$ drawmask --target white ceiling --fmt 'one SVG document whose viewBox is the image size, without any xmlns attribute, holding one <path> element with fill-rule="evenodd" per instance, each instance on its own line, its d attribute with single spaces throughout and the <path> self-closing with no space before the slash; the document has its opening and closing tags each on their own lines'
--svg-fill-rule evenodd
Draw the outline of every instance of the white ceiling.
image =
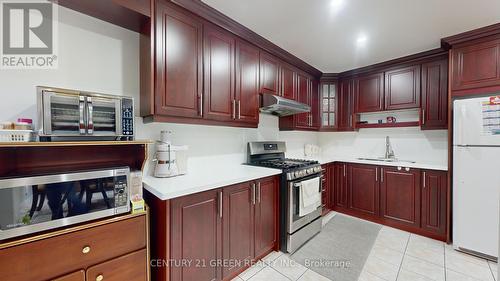
<svg viewBox="0 0 500 281">
<path fill-rule="evenodd" d="M 488 25 L 500 22 L 500 0 L 201 0 L 323 72 L 340 72 L 440 47 L 441 38 Z"/>
</svg>

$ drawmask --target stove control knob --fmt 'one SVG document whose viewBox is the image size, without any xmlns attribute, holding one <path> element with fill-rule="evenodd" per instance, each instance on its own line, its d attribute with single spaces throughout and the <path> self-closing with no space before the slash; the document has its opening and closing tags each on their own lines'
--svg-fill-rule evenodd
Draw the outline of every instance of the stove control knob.
<svg viewBox="0 0 500 281">
<path fill-rule="evenodd" d="M 303 170 L 302 169 L 299 173 L 299 174 L 302 178 L 305 174 L 305 171 Z"/>
<path fill-rule="evenodd" d="M 296 171 L 294 174 L 295 177 L 300 177 L 301 176 L 299 171 Z"/>
<path fill-rule="evenodd" d="M 320 172 L 321 171 L 321 167 L 319 166 L 314 168 L 315 172 Z"/>
</svg>

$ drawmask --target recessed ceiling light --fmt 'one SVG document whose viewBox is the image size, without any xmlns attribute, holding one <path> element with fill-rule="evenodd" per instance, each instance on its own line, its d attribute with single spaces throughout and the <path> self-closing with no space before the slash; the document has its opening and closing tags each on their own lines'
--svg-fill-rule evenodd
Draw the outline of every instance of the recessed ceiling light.
<svg viewBox="0 0 500 281">
<path fill-rule="evenodd" d="M 359 47 L 365 46 L 368 40 L 368 37 L 364 34 L 360 34 L 356 39 L 356 45 Z"/>
<path fill-rule="evenodd" d="M 332 12 L 336 13 L 336 12 L 340 11 L 343 7 L 345 3 L 345 0 L 331 0 L 331 2 L 330 3 Z"/>
</svg>

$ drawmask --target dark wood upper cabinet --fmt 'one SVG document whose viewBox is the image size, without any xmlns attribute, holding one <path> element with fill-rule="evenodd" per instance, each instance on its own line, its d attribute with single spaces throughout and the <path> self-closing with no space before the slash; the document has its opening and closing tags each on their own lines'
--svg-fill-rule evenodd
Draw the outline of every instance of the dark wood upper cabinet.
<svg viewBox="0 0 500 281">
<path fill-rule="evenodd" d="M 451 49 L 451 56 L 452 60 L 451 65 L 452 75 L 452 81 L 451 86 L 453 91 L 472 89 L 493 86 L 500 86 L 500 39 L 473 44 L 468 44 L 464 46 Z"/>
<path fill-rule="evenodd" d="M 292 67 L 286 64 L 281 64 L 280 69 L 280 95 L 284 97 L 285 98 L 293 100 L 296 98 L 295 93 L 295 72 L 292 68 Z"/>
<path fill-rule="evenodd" d="M 157 115 L 194 118 L 202 118 L 202 94 L 203 85 L 202 60 L 203 38 L 202 23 L 192 16 L 172 8 L 166 1 L 157 1 L 156 14 L 156 75 L 154 100 L 155 114 Z"/>
<path fill-rule="evenodd" d="M 356 113 L 384 111 L 384 73 L 376 73 L 355 78 L 354 83 L 355 90 L 356 108 Z"/>
<path fill-rule="evenodd" d="M 204 110 L 205 118 L 212 120 L 223 121 L 230 121 L 236 118 L 236 106 L 234 80 L 234 76 L 235 72 L 234 68 L 235 64 L 235 38 L 230 34 L 212 25 L 206 25 L 204 32 L 204 75 Z"/>
<path fill-rule="evenodd" d="M 315 79 L 312 79 L 310 83 L 310 95 L 309 104 L 311 108 L 310 119 L 311 119 L 310 124 L 310 128 L 315 130 L 320 128 L 321 124 L 320 115 L 320 105 L 319 81 Z"/>
<path fill-rule="evenodd" d="M 416 108 L 420 107 L 420 73 L 421 75 L 420 64 L 408 67 L 400 68 L 385 72 L 385 110 L 392 110 Z"/>
<path fill-rule="evenodd" d="M 279 61 L 274 57 L 264 52 L 260 52 L 260 93 L 267 94 L 278 94 L 279 88 Z"/>
<path fill-rule="evenodd" d="M 257 126 L 259 119 L 259 50 L 248 43 L 241 40 L 236 40 L 236 89 L 235 96 L 237 109 L 236 119 L 241 122 L 245 122 L 253 124 Z"/>
<path fill-rule="evenodd" d="M 340 81 L 338 101 L 338 109 L 337 113 L 338 119 L 338 126 L 337 131 L 350 131 L 354 130 L 354 79 L 345 79 Z"/>
<path fill-rule="evenodd" d="M 223 218 L 222 223 L 223 227 L 222 242 L 223 252 L 222 254 L 223 260 L 228 260 L 239 261 L 242 263 L 229 263 L 222 268 L 223 274 L 223 279 L 235 276 L 241 268 L 252 261 L 254 257 L 254 206 L 255 186 L 248 183 L 243 183 L 229 187 L 223 189 Z"/>
<path fill-rule="evenodd" d="M 379 179 L 378 166 L 359 164 L 348 164 L 348 199 L 349 197 L 348 204 L 349 209 L 362 215 L 367 215 L 373 217 L 379 215 Z"/>
<path fill-rule="evenodd" d="M 222 191 L 218 190 L 211 190 L 204 192 L 173 199 L 171 203 L 171 217 L 170 232 L 171 238 L 170 249 L 171 259 L 179 261 L 193 261 L 193 263 L 170 267 L 171 280 L 179 281 L 184 280 L 222 280 L 221 276 L 220 267 L 210 266 L 210 261 L 218 260 L 222 258 L 222 214 L 219 206 L 221 198 Z"/>
<path fill-rule="evenodd" d="M 381 217 L 390 224 L 400 224 L 420 228 L 420 170 L 416 169 L 388 167 L 381 167 L 381 174 L 380 178 L 381 182 Z"/>
<path fill-rule="evenodd" d="M 423 229 L 436 234 L 442 237 L 442 239 L 446 239 L 447 225 L 446 218 L 448 206 L 447 205 L 447 173 L 442 171 L 422 170 L 422 182 L 421 187 L 422 201 L 421 224 Z"/>
<path fill-rule="evenodd" d="M 421 83 L 422 87 L 421 91 L 422 99 L 422 104 L 421 129 L 425 130 L 438 129 L 448 129 L 448 60 L 444 58 L 442 59 L 422 64 L 422 72 Z"/>
<path fill-rule="evenodd" d="M 278 184 L 276 176 L 263 179 L 256 181 L 256 189 L 255 220 L 255 257 L 258 258 L 266 254 L 274 248 L 278 242 L 278 205 L 279 207 L 278 198 Z"/>
<path fill-rule="evenodd" d="M 304 104 L 310 104 L 310 90 L 311 90 L 309 77 L 302 73 L 297 73 L 297 101 Z M 304 128 L 308 129 L 310 126 L 310 117 L 311 117 L 310 113 L 302 113 L 291 116 L 296 118 L 295 125 L 298 128 Z"/>
</svg>

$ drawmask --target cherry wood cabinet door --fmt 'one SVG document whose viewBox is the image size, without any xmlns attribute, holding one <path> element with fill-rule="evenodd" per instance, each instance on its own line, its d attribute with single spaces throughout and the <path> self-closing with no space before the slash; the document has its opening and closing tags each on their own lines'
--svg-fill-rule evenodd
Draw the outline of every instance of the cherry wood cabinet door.
<svg viewBox="0 0 500 281">
<path fill-rule="evenodd" d="M 236 118 L 236 106 L 234 80 L 235 40 L 234 36 L 212 25 L 206 25 L 204 32 L 204 70 L 205 76 L 204 83 L 204 115 L 206 119 L 221 121 L 230 121 Z"/>
<path fill-rule="evenodd" d="M 496 40 L 469 45 L 451 50 L 451 54 L 452 62 L 451 66 L 452 72 L 452 82 L 451 86 L 453 91 L 471 89 L 492 86 L 496 86 L 500 85 L 500 39 L 496 39 Z"/>
<path fill-rule="evenodd" d="M 373 165 L 353 164 L 348 164 L 348 184 L 349 188 L 348 195 L 349 195 L 348 208 L 353 211 L 362 215 L 374 216 L 378 216 L 379 212 L 379 182 L 378 167 Z"/>
<path fill-rule="evenodd" d="M 277 59 L 267 53 L 261 52 L 260 55 L 260 93 L 267 94 L 278 94 L 279 86 L 279 72 L 279 63 Z"/>
<path fill-rule="evenodd" d="M 334 163 L 333 168 L 333 176 L 330 178 L 333 183 L 333 202 L 335 209 L 342 208 L 347 210 L 348 204 L 348 197 L 347 174 L 347 163 Z"/>
<path fill-rule="evenodd" d="M 385 110 L 392 110 L 416 108 L 420 107 L 420 75 L 421 69 L 420 64 L 408 67 L 392 70 L 385 72 Z"/>
<path fill-rule="evenodd" d="M 223 274 L 223 279 L 235 276 L 241 268 L 250 263 L 254 256 L 254 212 L 256 187 L 255 183 L 243 183 L 236 185 L 223 188 L 223 213 L 222 226 L 223 230 L 222 235 L 222 256 L 224 261 L 235 261 L 222 267 Z"/>
<path fill-rule="evenodd" d="M 359 77 L 355 79 L 356 106 L 356 113 L 384 111 L 384 73 L 378 73 L 376 74 L 372 74 Z"/>
<path fill-rule="evenodd" d="M 257 181 L 256 186 L 255 224 L 255 257 L 257 258 L 262 256 L 276 247 L 278 242 L 278 203 L 278 177 L 269 177 Z"/>
<path fill-rule="evenodd" d="M 295 72 L 292 67 L 286 64 L 281 64 L 280 70 L 281 76 L 281 82 L 280 80 L 281 89 L 280 93 L 283 97 L 288 99 L 295 100 L 296 99 L 295 80 Z"/>
<path fill-rule="evenodd" d="M 446 238 L 446 223 L 447 201 L 447 173 L 443 171 L 423 170 L 422 175 L 421 193 L 422 195 L 422 210 L 421 225 L 424 230 L 440 235 L 444 238 Z"/>
<path fill-rule="evenodd" d="M 85 281 L 85 271 L 83 270 L 81 270 L 76 272 L 62 276 L 58 278 L 51 280 L 54 281 Z"/>
<path fill-rule="evenodd" d="M 170 244 L 171 248 L 171 259 L 174 261 L 188 261 L 184 264 L 180 264 L 171 267 L 171 281 L 183 281 L 192 280 L 201 281 L 222 280 L 221 276 L 220 267 L 209 262 L 221 259 L 222 241 L 222 217 L 223 213 L 221 209 L 222 195 L 222 190 L 212 190 L 204 192 L 173 199 L 171 203 L 171 240 Z"/>
<path fill-rule="evenodd" d="M 422 90 L 421 88 L 422 103 L 421 129 L 425 130 L 436 129 L 448 129 L 448 59 L 442 59 L 422 64 Z"/>
<path fill-rule="evenodd" d="M 309 77 L 301 73 L 297 73 L 297 101 L 301 103 L 309 105 L 310 103 L 310 90 L 311 90 Z M 300 128 L 306 128 L 306 129 L 310 128 L 310 121 L 311 113 L 301 113 L 293 116 L 295 119 L 295 127 Z"/>
<path fill-rule="evenodd" d="M 121 281 L 125 280 L 130 281 L 147 281 L 148 278 L 147 273 L 148 262 L 147 261 L 147 250 L 143 249 L 114 259 L 91 267 L 87 270 L 86 281 L 95 281 L 99 280 L 112 281 Z"/>
<path fill-rule="evenodd" d="M 346 80 L 341 80 L 339 88 L 340 89 L 338 99 L 337 115 L 338 125 L 337 131 L 352 131 L 354 128 L 354 79 L 348 79 Z"/>
<path fill-rule="evenodd" d="M 319 81 L 315 79 L 312 79 L 310 83 L 310 99 L 309 104 L 311 107 L 311 117 L 310 128 L 313 129 L 317 129 L 321 126 L 320 111 L 320 102 Z"/>
<path fill-rule="evenodd" d="M 257 126 L 259 119 L 259 88 L 258 84 L 259 80 L 259 50 L 251 45 L 240 40 L 236 41 L 236 90 L 237 112 L 236 117 L 238 121 L 253 124 Z"/>
<path fill-rule="evenodd" d="M 406 170 L 405 168 L 381 167 L 381 215 L 386 221 L 398 224 L 416 227 L 420 227 L 420 170 L 411 168 L 412 169 Z"/>
<path fill-rule="evenodd" d="M 172 8 L 166 1 L 157 1 L 156 14 L 156 51 L 155 114 L 169 116 L 195 118 L 203 118 L 202 107 L 203 72 L 202 63 L 202 52 L 203 44 L 202 23 L 192 16 Z"/>
</svg>

